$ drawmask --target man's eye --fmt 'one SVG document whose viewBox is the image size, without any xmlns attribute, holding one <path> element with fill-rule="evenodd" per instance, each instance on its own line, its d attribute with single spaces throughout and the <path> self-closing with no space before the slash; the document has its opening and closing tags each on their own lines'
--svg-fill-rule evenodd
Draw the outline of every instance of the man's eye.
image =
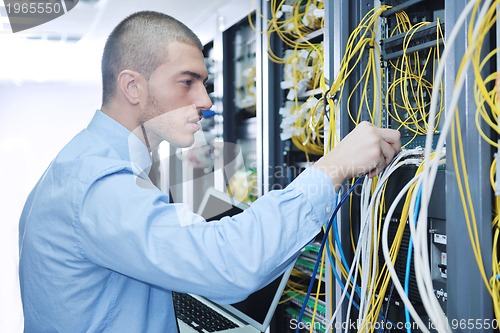
<svg viewBox="0 0 500 333">
<path fill-rule="evenodd" d="M 187 86 L 191 86 L 192 84 L 192 80 L 186 80 L 181 82 L 183 82 L 183 84 L 185 84 Z"/>
</svg>

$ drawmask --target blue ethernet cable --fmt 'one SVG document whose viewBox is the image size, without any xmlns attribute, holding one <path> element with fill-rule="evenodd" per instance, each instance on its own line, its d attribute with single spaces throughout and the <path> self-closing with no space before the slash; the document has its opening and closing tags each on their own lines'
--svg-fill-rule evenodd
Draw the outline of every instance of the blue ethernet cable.
<svg viewBox="0 0 500 333">
<path fill-rule="evenodd" d="M 332 268 L 335 267 L 333 259 L 330 252 L 333 250 L 330 247 L 329 243 L 327 243 L 327 250 L 328 248 L 327 254 Z M 333 274 L 334 274 L 335 278 L 341 287 L 343 289 L 345 285 L 343 283 L 336 270 L 332 269 Z M 353 301 L 353 305 L 359 312 L 360 307 L 359 306 L 355 301 Z M 380 319 L 384 321 L 388 322 L 383 315 L 379 314 Z M 349 298 L 351 297 L 349 293 L 350 292 L 346 292 L 346 296 Z M 356 289 L 360 294 L 359 288 L 356 284 Z M 377 331 L 381 331 L 381 329 L 376 327 Z M 394 328 L 396 325 L 392 323 Z"/>
<path fill-rule="evenodd" d="M 324 235 L 321 242 L 318 254 L 312 274 L 312 277 L 316 276 L 321 259 L 322 255 L 321 255 L 323 250 L 325 246 L 326 241 L 328 238 L 328 234 L 333 222 L 334 218 L 338 212 L 338 211 L 342 205 L 347 199 L 356 186 L 364 179 L 361 177 L 356 180 L 356 181 L 351 188 L 347 191 L 341 199 L 335 208 L 333 213 L 327 224 Z M 308 288 L 303 305 L 302 305 L 298 320 L 299 323 L 302 322 L 303 317 L 314 283 L 314 279 L 312 278 L 309 284 Z M 296 333 L 299 333 L 300 329 L 300 326 L 297 326 Z"/>
<path fill-rule="evenodd" d="M 333 229 L 335 238 L 335 242 L 338 247 L 339 253 L 341 257 L 341 260 L 345 268 L 347 269 L 349 266 L 346 259 L 342 248 L 339 234 L 338 229 L 337 218 L 335 217 L 334 223 L 334 227 Z"/>
<path fill-rule="evenodd" d="M 404 290 L 407 297 L 409 295 L 409 291 L 410 269 L 412 256 L 413 244 L 411 237 L 409 242 L 407 259 L 406 264 L 406 268 L 404 286 Z M 404 310 L 406 323 L 410 323 L 410 316 L 409 311 L 406 305 L 405 304 Z M 410 325 L 407 325 L 407 333 L 411 333 L 411 329 Z"/>
<path fill-rule="evenodd" d="M 329 259 L 330 264 L 332 268 L 332 271 L 335 277 L 335 278 L 341 287 L 343 289 L 345 285 L 335 269 L 333 269 L 335 266 L 333 258 L 330 252 L 333 250 L 330 247 L 329 243 L 326 244 L 327 248 L 327 255 Z M 353 300 L 353 304 L 356 309 L 359 310 L 359 305 L 355 302 Z M 346 294 L 346 295 L 349 299 L 351 297 L 348 291 Z M 359 295 L 359 288 L 356 284 L 356 289 L 358 292 Z"/>
<path fill-rule="evenodd" d="M 341 279 L 335 269 L 333 269 L 334 265 L 333 259 L 331 253 L 329 253 L 333 250 L 331 249 L 329 243 L 326 243 L 327 249 L 327 255 L 329 259 L 332 269 L 333 275 L 334 273 L 335 278 L 340 285 L 342 289 L 343 289 L 345 285 L 343 283 Z M 353 306 L 359 311 L 360 309 L 359 305 L 354 301 L 353 302 Z M 360 293 L 359 288 L 356 284 L 356 290 L 358 291 L 358 295 Z M 349 293 L 350 292 L 346 292 L 346 296 L 349 298 L 351 297 Z M 384 317 L 381 315 L 379 315 L 383 321 Z M 380 331 L 379 327 L 378 329 L 377 327 L 377 331 Z"/>
<path fill-rule="evenodd" d="M 327 249 L 327 255 L 329 259 L 330 264 L 332 268 L 332 271 L 337 281 L 343 290 L 345 286 L 340 277 L 335 269 L 333 269 L 335 266 L 334 260 L 331 254 L 332 250 L 329 243 L 326 243 Z M 384 321 L 385 322 L 391 323 L 394 328 L 396 325 L 387 319 L 384 315 L 380 314 L 378 316 L 380 320 Z M 359 296 L 361 294 L 359 285 L 356 285 L 355 288 Z M 358 304 L 354 301 L 353 302 L 353 306 L 358 310 L 360 309 Z M 351 298 L 349 292 L 346 292 L 346 297 Z M 333 230 L 338 233 L 338 230 L 334 229 Z M 335 219 L 334 223 L 336 223 L 336 217 L 335 215 Z M 342 244 L 338 244 L 339 246 L 340 249 L 341 245 Z M 382 331 L 379 329 L 377 329 L 377 331 Z M 348 269 L 350 268 L 346 267 L 344 268 Z"/>
<path fill-rule="evenodd" d="M 409 287 L 410 273 L 412 254 L 413 247 L 413 243 L 411 235 L 410 236 L 407 256 L 406 267 L 404 286 L 405 293 L 408 298 L 409 295 Z M 415 224 L 417 222 L 420 203 L 422 188 L 420 187 L 418 191 L 416 200 L 415 209 Z M 408 308 L 407 309 L 406 304 L 404 309 L 405 315 L 405 319 L 406 323 L 410 323 L 410 316 Z M 411 324 L 407 324 L 407 333 L 411 333 Z"/>
<path fill-rule="evenodd" d="M 337 218 L 335 215 L 334 220 L 334 225 L 332 229 L 334 234 L 335 242 L 339 251 L 340 257 L 341 255 L 341 260 L 343 265 L 346 270 L 349 270 L 349 266 L 345 257 L 341 243 L 340 238 L 340 236 L 338 230 Z M 356 284 L 356 290 L 359 296 L 360 294 L 361 296 L 361 291 L 359 287 Z M 354 283 L 354 277 L 350 277 L 353 281 Z"/>
<path fill-rule="evenodd" d="M 328 232 L 331 227 L 333 223 L 337 224 L 337 220 L 336 215 L 338 211 L 342 205 L 356 186 L 360 183 L 363 178 L 358 178 L 358 179 L 345 195 L 343 196 L 341 200 L 336 207 L 327 225 L 323 239 L 320 247 L 315 265 L 312 276 L 316 276 L 317 272 L 321 258 L 321 252 L 326 244 L 328 248 L 327 254 L 332 268 L 335 267 L 334 261 L 331 255 L 330 250 L 331 252 L 330 245 L 326 241 L 328 237 Z M 298 321 L 301 322 L 307 305 L 308 300 L 312 291 L 312 287 L 315 280 L 311 279 L 305 299 L 299 315 Z M 342 288 L 345 286 L 342 281 L 337 272 L 333 268 L 332 271 L 335 277 L 335 278 Z M 334 232 L 336 235 L 335 239 L 338 241 L 337 245 L 341 246 L 338 234 L 338 228 L 334 228 Z M 348 268 L 345 257 L 342 250 L 340 253 L 343 257 L 343 262 L 345 267 Z M 359 311 L 359 305 L 355 302 L 353 302 L 354 307 Z M 359 286 L 356 285 L 356 291 L 360 294 Z M 383 315 L 379 315 L 380 319 L 384 320 L 385 319 Z M 346 295 L 349 299 L 351 296 L 347 291 Z M 299 328 L 295 331 L 298 333 Z M 380 329 L 376 330 L 380 332 Z"/>
</svg>

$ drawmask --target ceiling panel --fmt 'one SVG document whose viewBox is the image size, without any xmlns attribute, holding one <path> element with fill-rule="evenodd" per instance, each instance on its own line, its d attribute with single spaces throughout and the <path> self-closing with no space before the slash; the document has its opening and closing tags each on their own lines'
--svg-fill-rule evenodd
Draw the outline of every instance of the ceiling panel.
<svg viewBox="0 0 500 333">
<path fill-rule="evenodd" d="M 39 26 L 13 34 L 10 29 L 2 0 L 0 0 L 0 62 L 0 81 L 11 80 L 19 83 L 26 80 L 47 81 L 77 81 L 82 80 L 87 81 L 100 82 L 100 59 L 104 43 L 111 30 L 125 17 L 139 10 L 152 10 L 164 12 L 182 21 L 196 33 L 204 44 L 212 39 L 218 28 L 223 29 L 245 16 L 254 6 L 254 0 L 141 0 L 80 0 L 74 9 L 56 19 Z"/>
<path fill-rule="evenodd" d="M 203 41 L 207 41 L 215 33 L 216 25 L 215 16 L 218 11 L 226 9 L 226 14 L 230 16 L 238 15 L 227 11 L 227 9 L 239 11 L 243 9 L 248 10 L 252 7 L 252 0 L 165 0 L 161 1 L 155 0 L 129 1 L 117 0 L 80 0 L 77 6 L 66 14 L 54 20 L 28 30 L 16 34 L 21 35 L 48 35 L 53 34 L 79 36 L 84 38 L 105 39 L 114 27 L 125 17 L 137 11 L 144 10 L 152 10 L 164 12 L 178 19 L 187 25 L 197 33 Z M 12 34 L 8 28 L 8 22 L 2 0 L 0 0 L 0 22 L 4 23 L 0 28 L 0 34 Z M 207 30 L 207 23 L 213 27 Z"/>
</svg>

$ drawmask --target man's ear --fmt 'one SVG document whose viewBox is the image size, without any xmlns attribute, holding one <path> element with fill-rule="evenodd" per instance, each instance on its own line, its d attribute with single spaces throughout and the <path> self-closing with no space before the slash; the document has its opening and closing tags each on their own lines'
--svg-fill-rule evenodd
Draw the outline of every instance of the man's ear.
<svg viewBox="0 0 500 333">
<path fill-rule="evenodd" d="M 135 105 L 139 104 L 145 93 L 143 89 L 146 83 L 145 79 L 141 74 L 135 71 L 129 70 L 124 70 L 119 73 L 117 80 L 117 85 L 118 91 L 130 104 Z"/>
</svg>

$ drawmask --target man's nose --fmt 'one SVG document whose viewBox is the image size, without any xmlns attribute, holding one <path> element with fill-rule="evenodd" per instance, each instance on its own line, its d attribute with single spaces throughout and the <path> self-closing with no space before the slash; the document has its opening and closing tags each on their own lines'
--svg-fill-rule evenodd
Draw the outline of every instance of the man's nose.
<svg viewBox="0 0 500 333">
<path fill-rule="evenodd" d="M 196 104 L 198 108 L 199 107 L 205 109 L 210 109 L 212 106 L 212 101 L 204 85 L 203 88 L 201 88 L 197 98 Z"/>
</svg>

